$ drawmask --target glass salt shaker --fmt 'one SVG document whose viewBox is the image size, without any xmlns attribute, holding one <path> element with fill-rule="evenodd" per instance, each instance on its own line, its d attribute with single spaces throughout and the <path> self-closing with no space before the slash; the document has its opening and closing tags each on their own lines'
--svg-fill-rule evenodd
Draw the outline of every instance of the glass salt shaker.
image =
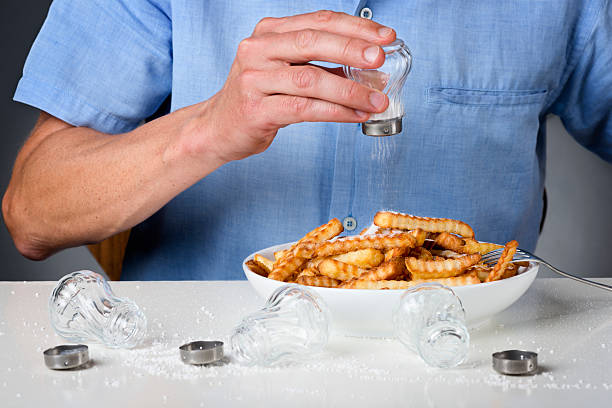
<svg viewBox="0 0 612 408">
<path fill-rule="evenodd" d="M 389 106 L 384 112 L 372 114 L 369 120 L 362 124 L 362 133 L 369 136 L 388 136 L 400 133 L 402 129 L 402 119 L 404 115 L 404 107 L 402 99 L 403 86 L 410 71 L 412 63 L 412 56 L 408 48 L 401 39 L 397 39 L 391 43 L 382 47 L 386 57 L 383 65 L 376 69 L 366 69 L 344 66 L 343 70 L 346 77 L 369 87 L 381 91 L 389 97 Z"/>
<path fill-rule="evenodd" d="M 59 280 L 51 295 L 49 302 L 49 309 L 51 324 L 57 334 L 72 342 L 100 342 L 112 348 L 130 348 L 140 344 L 146 333 L 147 321 L 145 316 L 133 301 L 115 296 L 108 283 L 100 274 L 86 270 L 69 273 Z"/>
<path fill-rule="evenodd" d="M 237 362 L 244 365 L 258 365 L 271 366 L 283 363 L 307 360 L 313 355 L 323 350 L 328 341 L 329 312 L 324 302 L 314 293 L 306 288 L 290 284 L 281 287 L 274 291 L 261 310 L 245 317 L 233 331 L 230 339 L 232 354 Z"/>
<path fill-rule="evenodd" d="M 460 300 L 450 288 L 436 283 L 425 283 L 409 289 L 402 295 L 400 302 L 393 314 L 394 329 L 396 337 L 410 350 L 418 354 L 430 366 L 441 368 L 450 368 L 459 365 L 466 359 L 469 349 L 469 334 L 465 322 L 465 313 Z"/>
</svg>

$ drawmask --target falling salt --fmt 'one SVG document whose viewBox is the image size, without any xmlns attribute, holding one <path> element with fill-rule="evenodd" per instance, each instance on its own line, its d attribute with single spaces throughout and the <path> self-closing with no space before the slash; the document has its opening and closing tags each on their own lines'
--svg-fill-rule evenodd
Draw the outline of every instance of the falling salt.
<svg viewBox="0 0 612 408">
<path fill-rule="evenodd" d="M 37 292 L 33 295 L 37 298 L 40 296 L 38 292 Z"/>
</svg>

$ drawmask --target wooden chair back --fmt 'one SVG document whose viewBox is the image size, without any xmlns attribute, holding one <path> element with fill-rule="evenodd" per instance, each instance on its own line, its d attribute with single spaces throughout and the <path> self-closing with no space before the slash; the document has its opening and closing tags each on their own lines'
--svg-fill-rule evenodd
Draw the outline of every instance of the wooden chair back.
<svg viewBox="0 0 612 408">
<path fill-rule="evenodd" d="M 88 245 L 89 250 L 100 265 L 111 281 L 112 280 L 119 280 L 121 275 L 122 266 L 126 248 L 131 229 L 125 231 L 110 237 L 96 244 Z"/>
</svg>

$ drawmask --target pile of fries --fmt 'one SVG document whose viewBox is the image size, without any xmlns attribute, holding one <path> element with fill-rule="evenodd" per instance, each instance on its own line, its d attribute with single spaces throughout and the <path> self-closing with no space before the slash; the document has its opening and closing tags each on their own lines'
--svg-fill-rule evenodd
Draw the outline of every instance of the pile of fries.
<svg viewBox="0 0 612 408">
<path fill-rule="evenodd" d="M 336 218 L 308 233 L 290 248 L 274 253 L 274 261 L 258 254 L 246 263 L 250 270 L 262 276 L 281 281 L 311 286 L 356 289 L 404 289 L 426 282 L 437 282 L 447 286 L 459 286 L 489 282 L 514 276 L 520 266 L 528 266 L 528 263 L 511 263 L 518 245 L 516 241 L 510 241 L 504 246 L 476 241 L 471 226 L 461 221 L 442 218 L 426 218 L 382 210 L 375 215 L 373 226 L 354 236 L 338 237 L 343 231 L 343 226 Z M 480 261 L 483 254 L 499 248 L 505 248 L 496 266 L 490 267 Z"/>
</svg>

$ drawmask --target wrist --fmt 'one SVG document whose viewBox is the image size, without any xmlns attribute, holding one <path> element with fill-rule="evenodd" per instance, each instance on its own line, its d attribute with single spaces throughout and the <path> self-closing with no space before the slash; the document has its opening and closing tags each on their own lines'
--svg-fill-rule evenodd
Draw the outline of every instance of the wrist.
<svg viewBox="0 0 612 408">
<path fill-rule="evenodd" d="M 179 160 L 199 163 L 207 173 L 229 162 L 220 153 L 216 141 L 214 123 L 211 119 L 211 99 L 184 109 L 186 116 L 178 132 L 178 137 L 175 138 L 176 143 L 172 143 L 170 155 L 176 155 Z"/>
</svg>

